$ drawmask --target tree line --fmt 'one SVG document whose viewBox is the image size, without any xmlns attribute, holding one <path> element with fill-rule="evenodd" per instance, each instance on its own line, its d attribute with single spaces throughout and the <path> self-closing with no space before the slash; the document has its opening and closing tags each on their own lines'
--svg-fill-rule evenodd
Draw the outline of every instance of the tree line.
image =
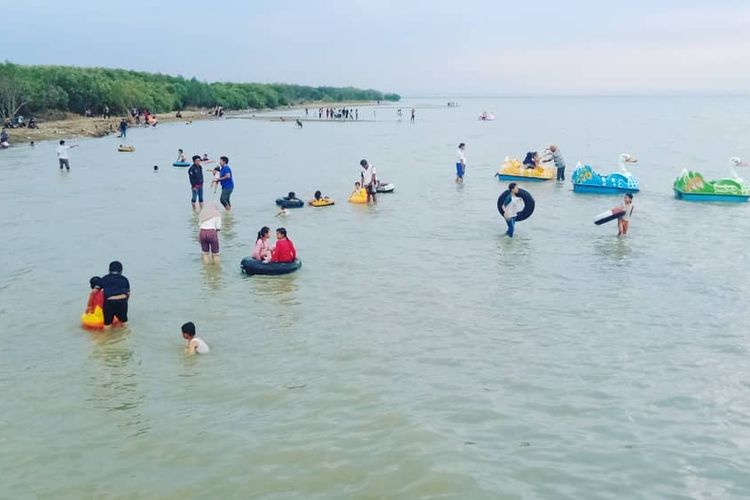
<svg viewBox="0 0 750 500">
<path fill-rule="evenodd" d="M 0 111 L 4 117 L 12 117 L 19 113 L 31 114 L 59 111 L 100 114 L 106 105 L 112 113 L 122 114 L 133 108 L 148 109 L 156 113 L 174 111 L 192 107 L 199 108 L 221 106 L 226 109 L 263 109 L 315 101 L 325 102 L 399 100 L 399 94 L 385 94 L 377 90 L 348 87 L 317 87 L 289 84 L 277 84 L 217 82 L 210 83 L 191 78 L 118 69 L 73 67 L 67 66 L 28 66 L 0 62 Z"/>
</svg>

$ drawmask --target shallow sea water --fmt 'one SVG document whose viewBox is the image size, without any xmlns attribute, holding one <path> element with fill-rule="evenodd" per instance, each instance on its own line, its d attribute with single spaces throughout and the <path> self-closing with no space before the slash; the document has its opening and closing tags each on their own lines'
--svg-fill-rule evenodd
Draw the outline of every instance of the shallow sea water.
<svg viewBox="0 0 750 500">
<path fill-rule="evenodd" d="M 695 168 L 710 178 L 726 176 L 729 156 L 749 156 L 750 98 L 521 98 L 460 100 L 460 108 L 432 107 L 439 99 L 409 100 L 400 106 L 418 105 L 416 124 L 396 121 L 396 106 L 377 106 L 377 122 L 290 124 L 236 119 L 130 130 L 134 154 L 117 153 L 115 138 L 72 141 L 71 174 L 58 173 L 53 142 L 0 151 L 0 220 L 5 236 L 0 252 L 0 386 L 4 395 L 0 423 L 0 496 L 6 498 L 214 498 L 255 496 L 269 498 L 736 498 L 750 496 L 750 422 L 748 205 L 684 203 L 673 198 L 670 184 L 683 167 Z M 503 186 L 493 176 L 504 158 L 557 142 L 568 164 L 568 178 L 579 158 L 608 173 L 622 151 L 641 159 L 631 169 L 642 181 L 628 238 L 617 239 L 615 225 L 594 226 L 593 216 L 618 204 L 620 198 L 573 194 L 570 183 L 524 184 L 538 202 L 533 218 L 517 224 L 517 238 L 507 239 L 494 203 Z M 170 166 L 179 147 L 190 153 L 228 154 L 236 177 L 233 214 L 225 218 L 220 268 L 202 266 L 186 170 Z M 85 332 L 78 324 L 92 275 L 103 274 L 110 259 L 121 259 L 132 286 L 129 327 L 106 334 Z M 300 272 L 284 277 L 244 277 L 238 267 L 262 225 L 287 227 L 304 263 Z M 396 183 L 396 193 L 381 196 L 375 208 L 345 203 L 363 157 L 375 164 L 381 178 Z M 335 207 L 298 209 L 282 220 L 275 217 L 274 199 L 293 189 L 307 200 L 317 188 L 336 199 Z M 191 319 L 213 350 L 208 356 L 184 357 L 178 326 Z M 467 142 L 468 173 L 463 187 L 453 184 L 455 146 Z M 493 123 L 476 120 L 485 109 L 499 116 Z M 372 119 L 372 108 L 361 108 L 360 118 Z"/>
</svg>

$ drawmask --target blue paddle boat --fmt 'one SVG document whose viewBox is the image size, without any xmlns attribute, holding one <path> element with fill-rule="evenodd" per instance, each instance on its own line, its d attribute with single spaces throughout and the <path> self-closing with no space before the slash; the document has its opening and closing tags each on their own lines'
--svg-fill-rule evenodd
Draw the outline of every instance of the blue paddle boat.
<svg viewBox="0 0 750 500">
<path fill-rule="evenodd" d="M 638 160 L 626 153 L 619 155 L 619 162 L 620 172 L 612 173 L 608 175 L 602 175 L 595 171 L 591 166 L 578 163 L 576 168 L 572 174 L 572 179 L 574 192 L 585 193 L 612 194 L 635 193 L 639 192 L 639 184 L 637 178 L 630 173 L 625 166 L 626 163 L 634 163 Z"/>
</svg>

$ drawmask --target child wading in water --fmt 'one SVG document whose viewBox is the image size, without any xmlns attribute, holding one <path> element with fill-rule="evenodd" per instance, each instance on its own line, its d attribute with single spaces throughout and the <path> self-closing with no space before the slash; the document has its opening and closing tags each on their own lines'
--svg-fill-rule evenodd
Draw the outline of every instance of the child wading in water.
<svg viewBox="0 0 750 500">
<path fill-rule="evenodd" d="M 623 206 L 621 207 L 624 211 L 624 215 L 618 219 L 618 236 L 626 236 L 629 226 L 629 221 L 633 211 L 633 202 L 632 204 L 633 196 L 631 193 L 626 193 L 623 200 Z"/>
<path fill-rule="evenodd" d="M 188 322 L 183 324 L 181 328 L 182 336 L 187 342 L 185 349 L 187 354 L 205 354 L 211 351 L 208 346 L 203 340 L 196 336 L 196 328 L 193 322 Z"/>
<path fill-rule="evenodd" d="M 104 300 L 104 296 L 102 288 L 97 288 L 99 284 L 101 278 L 97 276 L 90 278 L 90 282 L 91 291 L 89 295 L 87 305 L 85 311 L 86 314 L 94 313 L 97 307 L 101 310 L 103 310 Z"/>
</svg>

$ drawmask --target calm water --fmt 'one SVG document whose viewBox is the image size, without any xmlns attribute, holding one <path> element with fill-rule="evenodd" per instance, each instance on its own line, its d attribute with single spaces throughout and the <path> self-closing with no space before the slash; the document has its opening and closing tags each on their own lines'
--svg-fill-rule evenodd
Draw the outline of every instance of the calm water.
<svg viewBox="0 0 750 500">
<path fill-rule="evenodd" d="M 728 156 L 749 156 L 750 99 L 730 98 L 460 99 L 460 109 L 418 107 L 416 124 L 397 122 L 395 107 L 378 107 L 376 122 L 291 124 L 230 120 L 130 131 L 135 154 L 116 153 L 117 138 L 81 140 L 71 154 L 72 174 L 59 174 L 52 142 L 0 151 L 0 219 L 5 235 L 0 252 L 0 382 L 4 402 L 0 416 L 0 497 L 105 497 L 428 498 L 737 498 L 750 496 L 749 240 L 750 206 L 691 204 L 672 199 L 671 182 L 683 166 L 699 169 L 709 177 L 725 176 Z M 502 186 L 492 177 L 504 157 L 543 147 L 556 141 L 571 168 L 579 158 L 613 171 L 618 153 L 629 152 L 641 159 L 632 169 L 642 180 L 628 239 L 617 239 L 615 225 L 594 226 L 592 216 L 615 205 L 619 198 L 574 195 L 569 184 L 525 185 L 538 200 L 534 217 L 517 225 L 517 239 L 509 240 L 494 204 Z M 235 173 L 234 213 L 224 221 L 221 269 L 201 265 L 186 170 L 169 167 L 179 146 L 190 153 L 228 154 Z M 92 275 L 102 274 L 110 260 L 121 259 L 133 288 L 130 327 L 110 334 L 88 333 L 77 326 Z M 298 274 L 278 278 L 243 277 L 237 265 L 251 250 L 258 227 L 286 225 L 305 265 Z M 371 208 L 345 203 L 364 156 L 398 189 Z M 280 222 L 272 200 L 292 189 L 308 198 L 317 187 L 338 200 L 334 208 L 298 210 Z M 213 350 L 208 356 L 185 358 L 179 325 L 192 319 Z M 468 173 L 464 187 L 453 184 L 455 145 L 467 142 Z M 498 114 L 494 123 L 475 119 L 484 109 Z M 415 101 L 419 106 L 444 103 L 437 99 Z"/>
</svg>

